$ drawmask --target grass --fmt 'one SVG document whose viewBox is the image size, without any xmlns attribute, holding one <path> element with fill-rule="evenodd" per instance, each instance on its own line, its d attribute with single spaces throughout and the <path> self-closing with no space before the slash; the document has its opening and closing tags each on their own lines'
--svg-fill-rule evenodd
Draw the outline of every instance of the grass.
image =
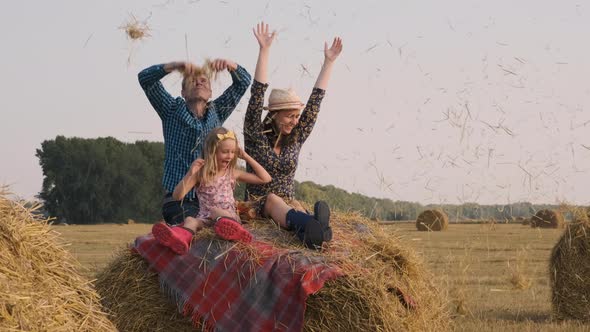
<svg viewBox="0 0 590 332">
<path fill-rule="evenodd" d="M 550 290 L 548 272 L 548 262 L 552 248 L 563 230 L 545 229 L 536 229 L 516 224 L 459 224 L 451 224 L 447 232 L 417 232 L 413 223 L 400 223 L 384 226 L 385 230 L 402 236 L 406 244 L 421 254 L 429 268 L 436 276 L 434 281 L 449 299 L 449 310 L 453 313 L 454 331 L 590 331 L 590 326 L 572 322 L 559 323 L 551 320 Z M 62 234 L 65 242 L 71 243 L 70 250 L 86 269 L 82 273 L 90 277 L 104 266 L 111 258 L 112 253 L 118 248 L 132 242 L 136 236 L 149 232 L 151 225 L 136 224 L 128 225 L 57 226 L 53 228 Z"/>
</svg>

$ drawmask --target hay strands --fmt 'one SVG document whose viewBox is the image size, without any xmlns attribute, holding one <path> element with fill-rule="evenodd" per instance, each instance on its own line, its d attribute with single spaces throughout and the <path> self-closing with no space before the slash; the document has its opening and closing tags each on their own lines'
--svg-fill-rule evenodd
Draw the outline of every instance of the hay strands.
<svg viewBox="0 0 590 332">
<path fill-rule="evenodd" d="M 119 28 L 125 31 L 127 35 L 128 39 L 132 41 L 141 40 L 151 36 L 150 33 L 150 29 L 146 21 L 151 17 L 151 13 L 145 20 L 141 21 L 137 20 L 137 19 L 132 13 L 130 19 L 124 25 Z"/>
</svg>

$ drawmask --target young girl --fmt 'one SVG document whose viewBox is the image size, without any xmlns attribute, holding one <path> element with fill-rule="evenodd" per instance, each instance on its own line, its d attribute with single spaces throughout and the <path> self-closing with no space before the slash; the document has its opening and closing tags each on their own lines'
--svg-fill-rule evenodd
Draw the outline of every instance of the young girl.
<svg viewBox="0 0 590 332">
<path fill-rule="evenodd" d="M 219 127 L 213 129 L 207 136 L 204 143 L 203 152 L 204 159 L 198 159 L 194 161 L 186 175 L 176 186 L 173 193 L 173 198 L 179 200 L 195 187 L 200 207 L 197 216 L 187 216 L 181 226 L 175 227 L 170 227 L 164 222 L 155 224 L 152 229 L 152 233 L 159 243 L 168 247 L 181 256 L 187 252 L 191 241 L 194 234 L 205 226 L 214 226 L 215 231 L 221 238 L 249 243 L 252 239 L 251 234 L 241 226 L 239 217 L 236 211 L 235 200 L 233 194 L 236 180 L 251 184 L 262 184 L 269 183 L 272 179 L 268 172 L 255 160 L 239 148 L 234 132 Z M 244 160 L 253 169 L 254 173 L 249 173 L 236 169 L 237 159 L 238 157 Z"/>
</svg>

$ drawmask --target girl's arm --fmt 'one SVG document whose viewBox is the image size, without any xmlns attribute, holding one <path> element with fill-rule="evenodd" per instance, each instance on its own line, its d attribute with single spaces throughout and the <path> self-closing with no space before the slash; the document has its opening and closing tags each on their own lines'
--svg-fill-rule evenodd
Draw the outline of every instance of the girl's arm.
<svg viewBox="0 0 590 332">
<path fill-rule="evenodd" d="M 176 186 L 172 195 L 173 199 L 179 201 L 183 199 L 189 191 L 197 185 L 199 181 L 198 176 L 198 172 L 204 164 L 204 159 L 196 159 L 192 164 L 188 172 L 183 178 Z"/>
<path fill-rule="evenodd" d="M 247 183 L 252 184 L 264 184 L 268 183 L 272 181 L 270 174 L 254 159 L 245 152 L 246 151 L 240 150 L 240 158 L 246 161 L 252 168 L 255 174 L 250 173 L 239 170 L 236 170 L 235 173 L 236 180 Z"/>
<path fill-rule="evenodd" d="M 342 51 L 342 41 L 340 37 L 335 37 L 332 45 L 329 50 L 326 42 L 325 44 L 324 51 L 325 59 L 320 72 L 317 79 L 314 87 L 319 89 L 326 90 L 328 83 L 329 79 L 331 75 L 333 64 L 336 59 Z"/>
</svg>

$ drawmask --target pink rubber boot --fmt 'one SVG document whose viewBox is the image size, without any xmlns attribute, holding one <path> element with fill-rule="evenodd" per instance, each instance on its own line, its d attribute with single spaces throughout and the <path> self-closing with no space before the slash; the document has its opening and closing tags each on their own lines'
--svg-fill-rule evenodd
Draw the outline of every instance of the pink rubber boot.
<svg viewBox="0 0 590 332">
<path fill-rule="evenodd" d="M 152 228 L 152 233 L 157 241 L 161 244 L 169 248 L 176 253 L 180 255 L 187 254 L 193 235 L 190 231 L 182 227 L 169 227 L 165 222 L 161 222 L 156 224 Z"/>
<path fill-rule="evenodd" d="M 228 240 L 241 242 L 246 243 L 250 243 L 252 240 L 252 236 L 240 223 L 233 219 L 228 217 L 218 217 L 214 226 L 215 231 L 217 235 L 223 239 Z"/>
</svg>

